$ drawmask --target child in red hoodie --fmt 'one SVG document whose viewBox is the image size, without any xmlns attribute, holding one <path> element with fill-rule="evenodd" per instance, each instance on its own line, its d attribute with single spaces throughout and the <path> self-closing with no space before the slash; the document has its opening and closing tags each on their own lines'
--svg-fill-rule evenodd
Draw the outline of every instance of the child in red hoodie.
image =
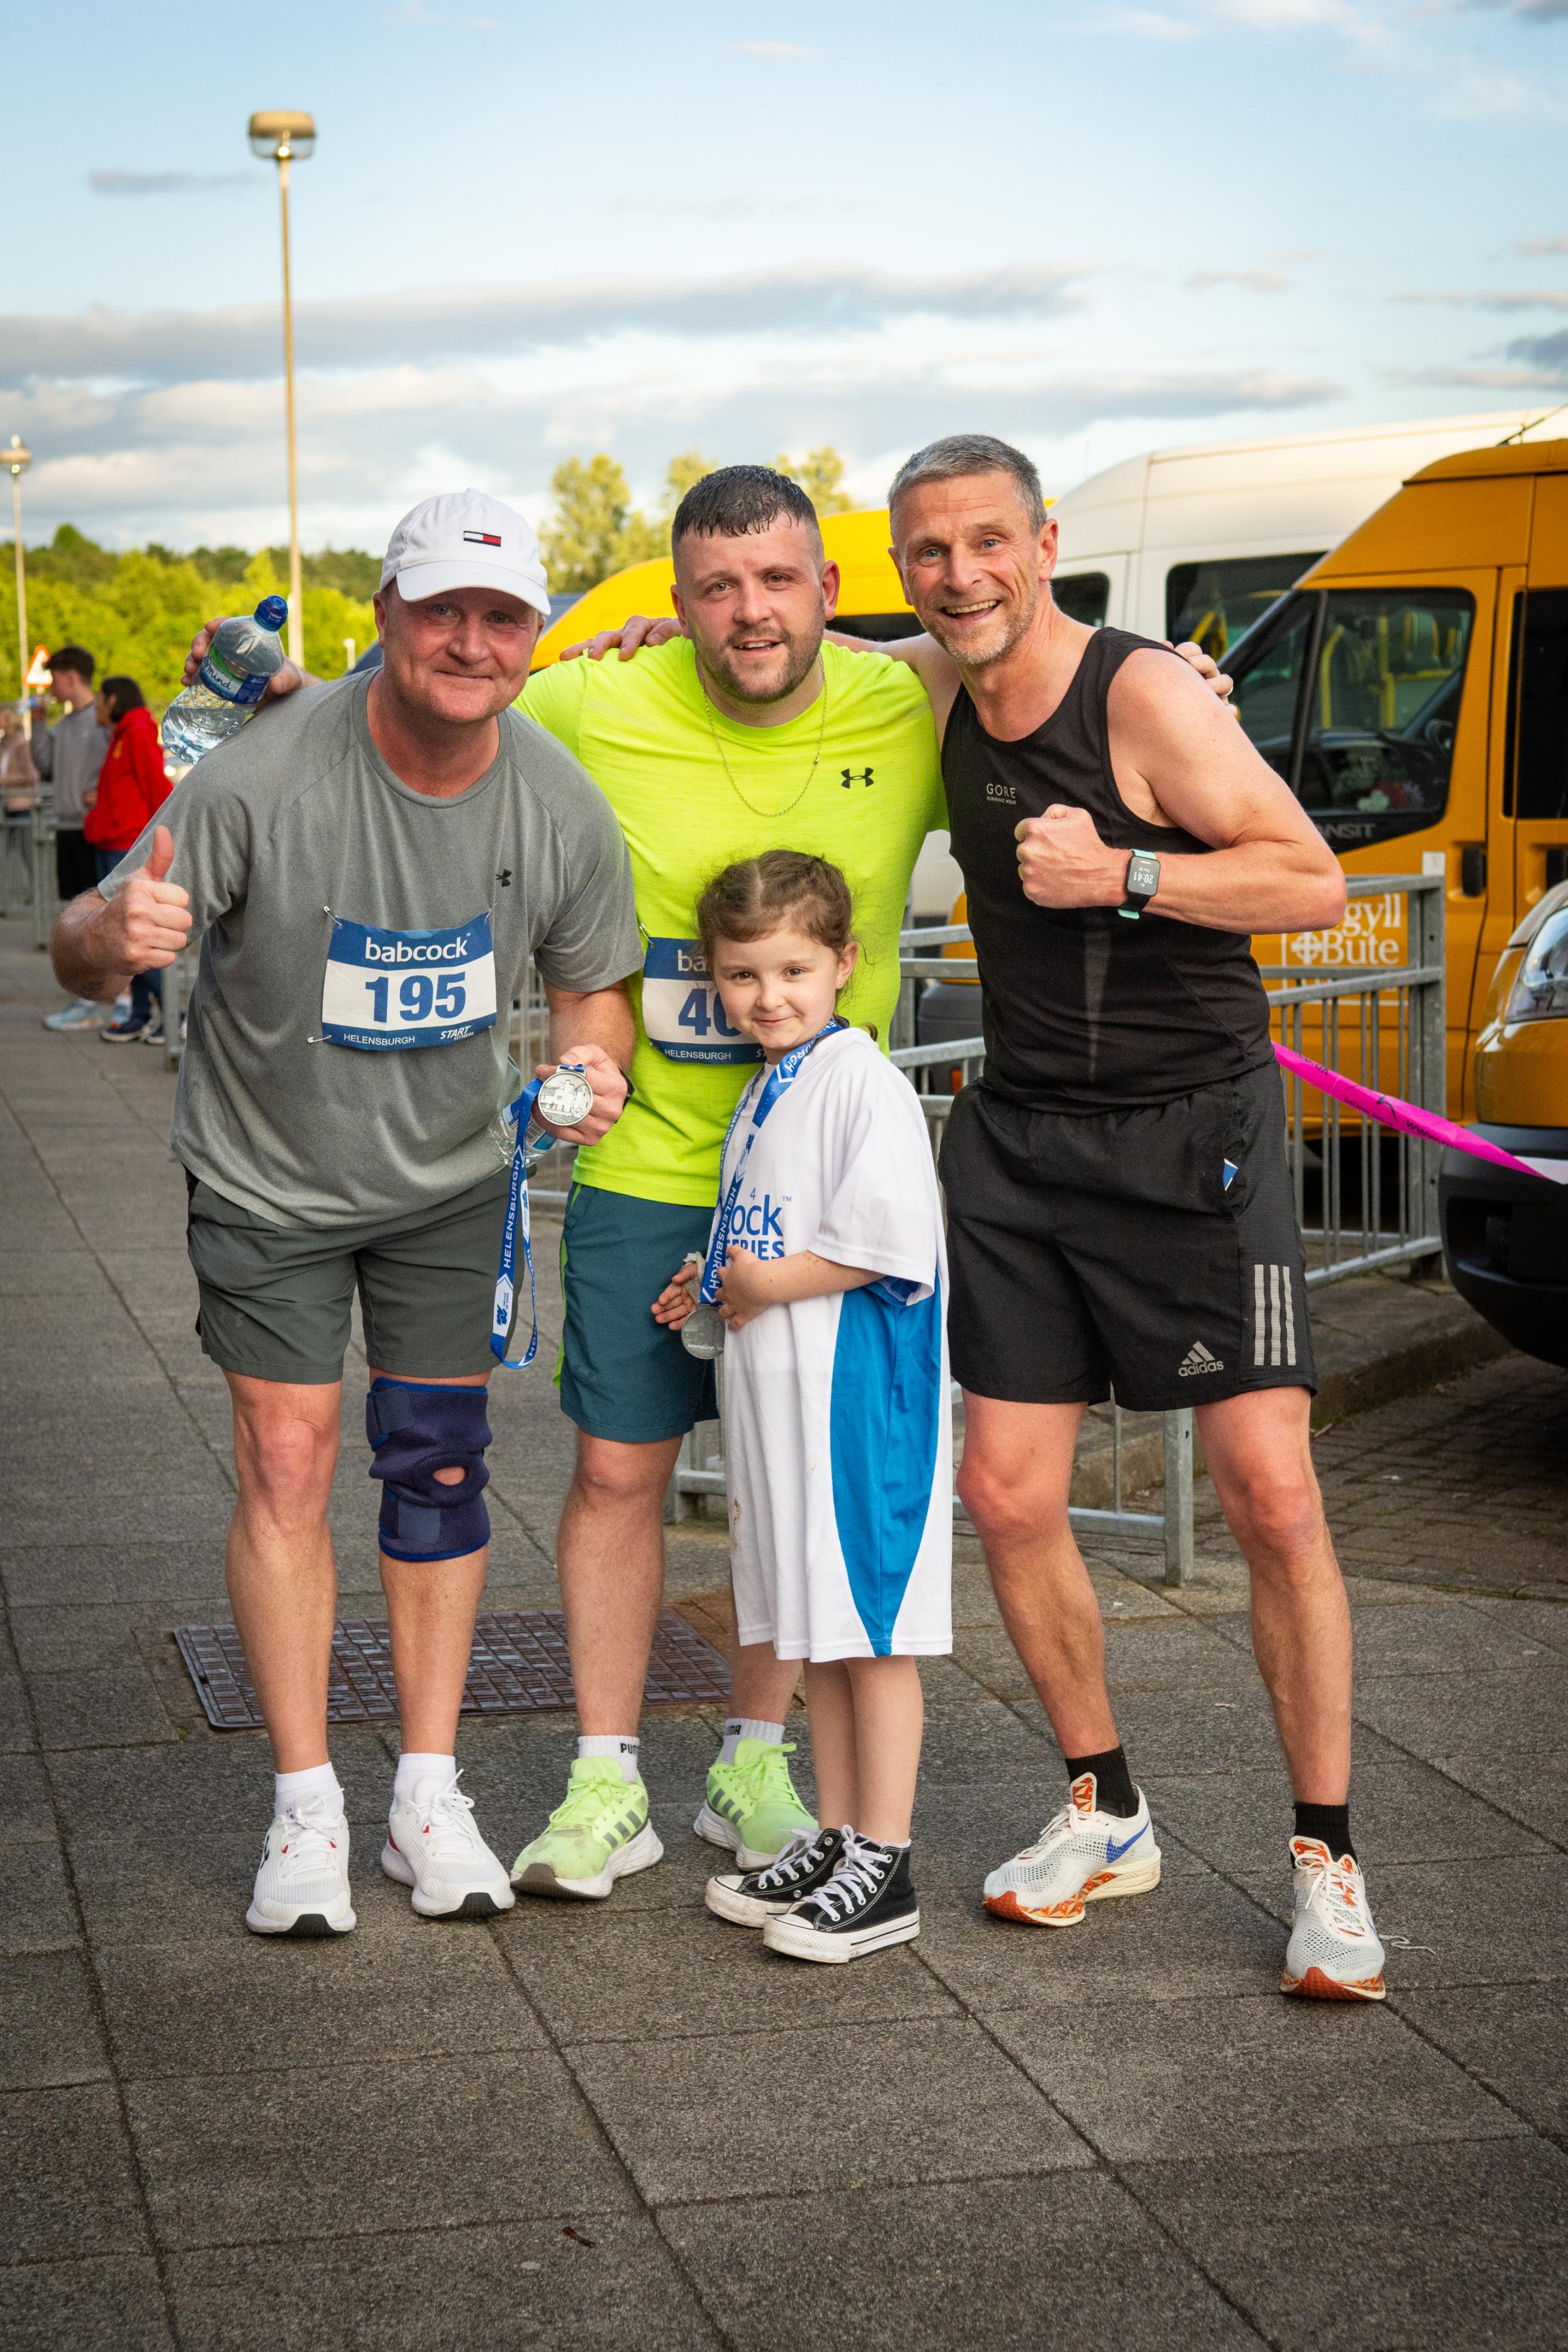
<svg viewBox="0 0 1568 2352">
<path fill-rule="evenodd" d="M 137 682 L 125 676 L 106 677 L 96 698 L 99 721 L 113 730 L 95 791 L 85 795 L 84 835 L 95 850 L 100 881 L 119 865 L 172 789 L 166 775 L 158 730 Z M 157 973 L 146 972 L 132 978 L 131 1013 L 104 1026 L 100 1034 L 107 1042 L 128 1042 L 144 1037 L 161 1043 L 162 1031 Z"/>
</svg>

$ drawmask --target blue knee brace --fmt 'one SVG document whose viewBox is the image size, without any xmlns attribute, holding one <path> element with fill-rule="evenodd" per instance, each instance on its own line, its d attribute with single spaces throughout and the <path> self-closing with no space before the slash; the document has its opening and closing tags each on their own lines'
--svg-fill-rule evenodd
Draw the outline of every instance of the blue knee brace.
<svg viewBox="0 0 1568 2352">
<path fill-rule="evenodd" d="M 484 1388 L 381 1379 L 375 1380 L 367 1396 L 365 1424 L 374 1454 L 368 1475 L 385 1482 L 379 1521 L 381 1549 L 392 1558 L 413 1561 L 435 1561 L 459 1557 L 482 1548 L 489 1538 L 489 1520 L 482 1492 L 489 1478 L 483 1454 L 491 1438 Z M 452 1467 L 465 1473 L 460 1482 L 442 1483 L 434 1473 Z"/>
</svg>

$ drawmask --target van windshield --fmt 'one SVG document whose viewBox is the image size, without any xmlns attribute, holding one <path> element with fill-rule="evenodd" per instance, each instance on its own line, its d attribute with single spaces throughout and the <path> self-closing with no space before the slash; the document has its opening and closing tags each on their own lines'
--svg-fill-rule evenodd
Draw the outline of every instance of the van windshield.
<svg viewBox="0 0 1568 2352">
<path fill-rule="evenodd" d="M 1173 643 L 1196 641 L 1217 663 L 1273 603 L 1321 560 L 1321 552 L 1303 551 L 1250 558 L 1180 563 L 1171 567 L 1166 579 L 1166 637 Z"/>
<path fill-rule="evenodd" d="M 1235 703 L 1248 735 L 1334 845 L 1347 848 L 1431 825 L 1446 807 L 1466 656 L 1473 622 L 1473 598 L 1459 589 L 1357 590 L 1303 593 L 1288 600 L 1237 657 Z"/>
</svg>

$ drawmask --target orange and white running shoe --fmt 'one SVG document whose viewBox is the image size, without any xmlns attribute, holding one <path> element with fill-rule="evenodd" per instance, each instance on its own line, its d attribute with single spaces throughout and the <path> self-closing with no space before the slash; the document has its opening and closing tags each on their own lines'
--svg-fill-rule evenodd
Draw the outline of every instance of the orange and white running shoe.
<svg viewBox="0 0 1568 2352">
<path fill-rule="evenodd" d="M 1289 1840 L 1294 1872 L 1294 1918 L 1279 1987 L 1283 1993 L 1321 1999 L 1380 2001 L 1385 1998 L 1384 1948 L 1373 1927 L 1360 1865 L 1349 1854 L 1334 1861 L 1321 1840 L 1298 1835 Z"/>
<path fill-rule="evenodd" d="M 1066 1927 L 1081 1921 L 1087 1903 L 1152 1890 L 1159 1884 L 1162 1859 L 1142 1791 L 1136 1814 L 1126 1819 L 1098 1809 L 1096 1775 L 1086 1772 L 1072 1783 L 1069 1802 L 1049 1821 L 1036 1842 L 987 1875 L 984 1888 L 984 1907 L 998 1917 L 1041 1927 Z"/>
</svg>

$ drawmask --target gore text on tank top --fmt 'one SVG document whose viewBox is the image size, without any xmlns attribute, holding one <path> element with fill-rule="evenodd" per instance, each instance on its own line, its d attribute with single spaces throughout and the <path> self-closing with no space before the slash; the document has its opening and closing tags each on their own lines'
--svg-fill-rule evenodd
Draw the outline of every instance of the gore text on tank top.
<svg viewBox="0 0 1568 2352">
<path fill-rule="evenodd" d="M 986 1089 L 1026 1108 L 1085 1109 L 1164 1102 L 1261 1066 L 1269 1055 L 1267 1002 L 1247 935 L 1206 929 L 1146 911 L 1134 922 L 1112 908 L 1047 909 L 1025 898 L 1017 867 L 1015 826 L 1057 803 L 1086 809 L 1109 845 L 1163 854 L 1205 854 L 1212 846 L 1180 827 L 1153 824 L 1132 814 L 1115 786 L 1109 751 L 1107 705 L 1111 680 L 1126 657 L 1152 641 L 1105 627 L 1092 636 L 1060 705 L 1039 728 L 1015 742 L 987 735 L 966 690 L 961 688 L 947 724 L 942 753 L 952 853 L 963 870 L 984 998 Z"/>
</svg>

